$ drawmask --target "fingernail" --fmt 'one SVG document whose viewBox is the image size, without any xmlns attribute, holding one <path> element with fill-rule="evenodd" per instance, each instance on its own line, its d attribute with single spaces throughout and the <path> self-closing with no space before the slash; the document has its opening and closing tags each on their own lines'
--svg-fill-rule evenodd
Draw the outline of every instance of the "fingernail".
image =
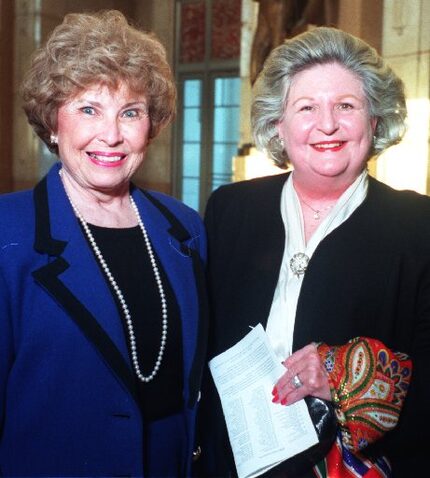
<svg viewBox="0 0 430 478">
<path fill-rule="evenodd" d="M 283 398 L 280 403 L 282 404 L 280 405 L 286 405 L 287 401 L 287 398 Z"/>
<path fill-rule="evenodd" d="M 278 393 L 277 388 L 275 385 L 272 390 L 272 395 L 277 395 Z"/>
</svg>

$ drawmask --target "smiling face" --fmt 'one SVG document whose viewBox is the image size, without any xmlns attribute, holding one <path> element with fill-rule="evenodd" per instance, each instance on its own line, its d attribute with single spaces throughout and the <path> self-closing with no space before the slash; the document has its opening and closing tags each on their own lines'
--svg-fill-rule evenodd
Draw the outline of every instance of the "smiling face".
<svg viewBox="0 0 430 478">
<path fill-rule="evenodd" d="M 314 66 L 295 75 L 290 88 L 283 117 L 278 126 L 279 137 L 284 140 L 286 150 L 294 169 L 294 180 L 315 190 L 327 188 L 341 192 L 351 184 L 363 170 L 367 161 L 376 120 L 370 118 L 368 107 L 361 81 L 351 72 L 337 63 Z"/>
<path fill-rule="evenodd" d="M 57 122 L 57 129 L 59 156 L 68 179 L 72 181 L 76 189 L 86 192 L 90 190 L 115 195 L 128 193 L 129 181 L 143 161 L 149 137 L 150 123 L 144 96 L 133 93 L 124 85 L 113 91 L 103 85 L 96 85 L 83 91 L 61 106 L 58 111 Z"/>
</svg>

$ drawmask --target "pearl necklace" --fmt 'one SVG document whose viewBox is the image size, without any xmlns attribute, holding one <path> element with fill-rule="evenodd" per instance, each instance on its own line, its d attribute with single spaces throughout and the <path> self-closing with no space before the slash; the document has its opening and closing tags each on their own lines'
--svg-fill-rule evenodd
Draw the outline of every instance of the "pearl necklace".
<svg viewBox="0 0 430 478">
<path fill-rule="evenodd" d="M 131 359 L 137 376 L 139 380 L 146 383 L 152 381 L 158 372 L 162 361 L 165 349 L 167 337 L 168 320 L 167 305 L 165 294 L 159 271 L 147 232 L 139 213 L 138 209 L 131 195 L 129 196 L 131 205 L 137 218 L 138 224 L 143 234 L 145 244 L 150 260 L 155 280 L 156 281 L 161 303 L 162 327 L 161 342 L 157 358 L 153 369 L 149 375 L 145 376 L 141 372 L 138 359 L 137 346 L 132 319 L 127 305 L 122 292 L 116 282 L 101 252 L 87 223 L 72 201 L 67 191 L 65 191 L 74 212 L 81 224 L 89 242 L 112 288 L 115 292 L 119 301 L 126 321 L 129 338 L 131 354 Z M 60 170 L 60 176 L 62 179 L 62 171 Z"/>
</svg>

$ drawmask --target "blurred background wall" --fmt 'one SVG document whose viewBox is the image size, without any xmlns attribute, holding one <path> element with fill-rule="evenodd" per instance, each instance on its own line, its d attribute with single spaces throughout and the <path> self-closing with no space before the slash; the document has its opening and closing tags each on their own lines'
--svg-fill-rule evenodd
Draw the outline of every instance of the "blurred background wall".
<svg viewBox="0 0 430 478">
<path fill-rule="evenodd" d="M 21 109 L 19 86 L 31 54 L 68 12 L 91 11 L 114 8 L 120 10 L 135 24 L 155 32 L 166 47 L 169 61 L 175 72 L 178 89 L 178 110 L 175 122 L 163 131 L 150 147 L 144 165 L 134 178 L 138 185 L 175 195 L 202 212 L 208 196 L 213 189 L 227 182 L 281 172 L 253 148 L 249 119 L 251 83 L 256 55 L 263 56 L 264 34 L 259 16 L 263 8 L 282 8 L 287 21 L 281 35 L 291 35 L 319 24 L 335 25 L 364 39 L 377 49 L 405 82 L 408 100 L 409 130 L 401 144 L 392 148 L 376 161 L 369 161 L 370 172 L 379 179 L 399 189 L 413 189 L 426 194 L 430 193 L 429 140 L 430 110 L 429 98 L 430 82 L 430 2 L 425 0 L 278 0 L 0 0 L 0 193 L 32 187 L 45 173 L 56 158 L 51 155 L 32 132 Z"/>
</svg>

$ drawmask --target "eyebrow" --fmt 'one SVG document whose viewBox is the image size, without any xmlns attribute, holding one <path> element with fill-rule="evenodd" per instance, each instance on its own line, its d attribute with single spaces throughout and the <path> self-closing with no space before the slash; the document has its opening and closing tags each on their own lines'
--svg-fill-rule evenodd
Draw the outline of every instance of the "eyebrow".
<svg viewBox="0 0 430 478">
<path fill-rule="evenodd" d="M 90 98 L 87 98 L 83 97 L 85 98 L 80 98 L 75 100 L 77 104 L 82 103 L 88 104 L 92 106 L 101 107 L 103 106 L 103 104 L 97 101 Z M 132 101 L 125 104 L 125 105 L 121 106 L 121 109 L 126 109 L 135 106 L 142 106 L 145 108 L 147 108 L 145 101 L 135 100 L 137 101 Z"/>
<path fill-rule="evenodd" d="M 307 100 L 312 101 L 315 99 L 311 97 L 301 97 L 299 98 L 292 103 L 292 105 L 294 105 L 300 101 Z"/>
<path fill-rule="evenodd" d="M 365 97 L 364 99 L 360 98 L 354 94 L 345 94 L 336 98 L 336 101 L 346 100 L 344 99 L 352 98 L 360 102 L 361 102 L 365 101 Z M 297 104 L 298 102 L 303 101 L 315 101 L 314 97 L 303 96 L 295 100 L 292 104 L 293 106 Z"/>
</svg>

